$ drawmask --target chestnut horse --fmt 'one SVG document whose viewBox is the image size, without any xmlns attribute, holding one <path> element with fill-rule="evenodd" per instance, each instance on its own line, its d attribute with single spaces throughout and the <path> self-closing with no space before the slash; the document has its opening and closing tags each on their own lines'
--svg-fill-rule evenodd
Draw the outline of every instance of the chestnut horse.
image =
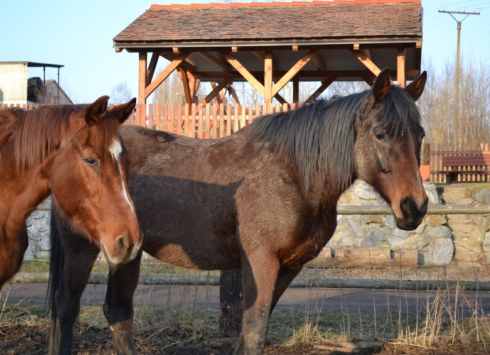
<svg viewBox="0 0 490 355">
<path fill-rule="evenodd" d="M 420 148 L 424 133 L 415 101 L 422 93 L 426 80 L 425 72 L 404 89 L 391 85 L 388 70 L 383 70 L 371 90 L 356 94 L 313 103 L 293 111 L 263 116 L 229 137 L 210 140 L 199 140 L 139 127 L 124 126 L 120 131 L 132 155 L 129 186 L 145 238 L 141 249 L 162 261 L 182 267 L 209 270 L 242 269 L 243 309 L 242 329 L 236 351 L 240 354 L 259 354 L 264 347 L 270 314 L 283 292 L 306 263 L 317 255 L 333 235 L 337 222 L 336 204 L 341 194 L 358 178 L 370 183 L 390 205 L 399 228 L 412 231 L 420 224 L 427 210 L 427 199 L 419 171 Z M 68 312 L 65 306 L 79 301 L 97 253 L 96 246 L 83 246 L 84 238 L 78 238 L 67 228 L 60 228 L 61 236 L 53 232 L 52 237 L 62 238 L 66 263 L 59 263 L 58 255 L 52 255 L 52 270 L 72 273 L 71 282 L 51 286 L 58 291 L 52 297 L 52 322 L 50 352 L 69 354 L 72 326 L 77 314 Z M 134 261 L 111 269 L 104 309 L 118 354 L 135 353 L 132 336 L 133 296 L 138 282 L 140 255 Z"/>
<path fill-rule="evenodd" d="M 107 262 L 114 265 L 131 260 L 136 256 L 142 239 L 134 207 L 127 189 L 127 180 L 129 165 L 129 155 L 118 132 L 120 126 L 134 110 L 135 99 L 110 111 L 107 109 L 108 97 L 104 96 L 90 105 L 45 106 L 27 111 L 19 108 L 0 110 L 0 288 L 19 270 L 28 242 L 25 220 L 30 213 L 51 193 L 64 218 L 68 220 L 75 230 L 80 232 L 102 249 Z"/>
</svg>

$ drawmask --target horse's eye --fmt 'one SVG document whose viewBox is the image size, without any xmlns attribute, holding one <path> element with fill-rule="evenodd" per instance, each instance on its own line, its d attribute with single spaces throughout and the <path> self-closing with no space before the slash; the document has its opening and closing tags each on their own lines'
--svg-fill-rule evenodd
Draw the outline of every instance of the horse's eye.
<svg viewBox="0 0 490 355">
<path fill-rule="evenodd" d="M 82 160 L 86 163 L 86 164 L 90 166 L 96 170 L 97 174 L 99 174 L 99 170 L 98 163 L 97 159 L 90 157 Z"/>
<path fill-rule="evenodd" d="M 380 141 L 383 141 L 384 142 L 389 140 L 389 138 L 387 134 L 385 133 L 375 133 L 375 138 Z"/>
</svg>

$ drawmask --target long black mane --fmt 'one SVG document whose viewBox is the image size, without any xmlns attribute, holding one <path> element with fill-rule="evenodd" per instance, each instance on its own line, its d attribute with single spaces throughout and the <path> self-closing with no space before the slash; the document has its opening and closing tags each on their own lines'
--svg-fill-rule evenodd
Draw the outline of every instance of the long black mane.
<svg viewBox="0 0 490 355">
<path fill-rule="evenodd" d="M 363 92 L 349 95 L 344 97 L 335 97 L 328 100 L 320 100 L 292 111 L 263 116 L 254 122 L 253 135 L 280 156 L 285 153 L 288 161 L 294 161 L 303 179 L 306 189 L 319 177 L 322 181 L 328 181 L 335 188 L 346 189 L 356 177 L 355 169 L 354 146 L 356 137 L 354 125 L 356 117 L 360 114 L 361 107 L 372 93 L 372 88 Z M 387 129 L 391 137 L 398 138 L 407 130 L 413 130 L 415 126 L 420 126 L 420 116 L 415 103 L 406 90 L 393 85 L 389 93 L 374 109 L 379 110 L 382 116 L 381 126 Z"/>
</svg>

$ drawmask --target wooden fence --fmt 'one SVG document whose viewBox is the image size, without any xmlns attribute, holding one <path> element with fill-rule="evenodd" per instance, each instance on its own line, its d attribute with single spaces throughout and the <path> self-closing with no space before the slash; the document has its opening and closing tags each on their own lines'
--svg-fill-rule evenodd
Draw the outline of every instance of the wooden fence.
<svg viewBox="0 0 490 355">
<path fill-rule="evenodd" d="M 283 104 L 255 106 L 251 104 L 245 106 L 213 103 L 202 107 L 197 104 L 188 105 L 178 104 L 150 104 L 146 105 L 142 104 L 137 105 L 135 117 L 127 122 L 134 125 L 143 126 L 195 138 L 203 139 L 218 138 L 228 136 L 249 124 L 257 117 L 270 113 L 284 112 L 294 109 L 294 105 Z"/>
<path fill-rule="evenodd" d="M 282 104 L 259 105 L 255 106 L 251 104 L 242 106 L 238 105 L 212 103 L 205 106 L 197 104 L 188 105 L 182 104 L 138 104 L 134 115 L 128 120 L 127 124 L 142 126 L 195 138 L 206 139 L 226 137 L 253 122 L 255 118 L 268 113 L 285 112 L 295 108 L 295 105 Z M 428 164 L 431 168 L 431 174 L 430 181 L 438 183 L 446 182 L 445 174 L 439 172 L 444 171 L 442 167 L 442 156 L 447 155 L 466 155 L 486 153 L 490 154 L 490 148 L 488 143 L 468 145 L 459 150 L 450 145 L 434 144 L 424 144 L 422 155 L 422 164 Z M 460 182 L 490 182 L 490 175 L 484 176 L 470 173 L 483 167 L 469 167 L 464 170 L 469 172 L 459 176 Z M 39 107 L 39 104 L 27 106 L 23 104 L 22 108 L 29 109 Z M 0 108 L 6 108 L 8 105 L 0 105 Z M 485 169 L 490 169 L 487 165 Z"/>
<path fill-rule="evenodd" d="M 431 174 L 430 181 L 437 183 L 446 183 L 446 175 L 440 172 L 446 170 L 442 166 L 442 156 L 463 156 L 485 154 L 490 154 L 490 143 L 482 143 L 478 144 L 467 145 L 460 149 L 448 144 L 424 144 L 422 154 L 422 164 L 429 164 L 431 168 Z M 467 172 L 467 174 L 459 174 L 459 182 L 490 182 L 490 175 L 484 175 L 472 174 L 471 171 L 481 170 L 483 168 L 490 171 L 490 166 L 468 166 L 470 167 L 461 168 L 461 171 Z"/>
</svg>

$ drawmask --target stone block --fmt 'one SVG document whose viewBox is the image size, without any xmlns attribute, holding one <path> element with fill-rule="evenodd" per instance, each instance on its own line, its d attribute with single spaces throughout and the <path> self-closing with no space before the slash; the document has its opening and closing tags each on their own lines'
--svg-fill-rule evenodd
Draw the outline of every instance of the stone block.
<svg viewBox="0 0 490 355">
<path fill-rule="evenodd" d="M 424 234 L 426 234 L 429 240 L 434 239 L 443 239 L 450 238 L 452 234 L 451 230 L 449 227 L 445 226 L 438 226 L 436 227 L 428 228 L 426 229 Z"/>
<path fill-rule="evenodd" d="M 435 185 L 431 182 L 426 181 L 426 182 L 423 183 L 425 189 L 428 197 L 429 199 L 429 203 L 432 204 L 441 204 L 440 198 Z"/>
<path fill-rule="evenodd" d="M 448 239 L 437 239 L 433 240 L 425 247 L 420 251 L 421 257 L 421 265 L 431 265 L 438 266 L 449 265 L 453 259 L 455 248 L 453 243 L 451 239 L 447 238 Z"/>
<path fill-rule="evenodd" d="M 488 188 L 484 188 L 480 190 L 475 192 L 474 196 L 477 201 L 482 204 L 490 204 L 490 190 L 486 189 Z"/>
<path fill-rule="evenodd" d="M 462 204 L 458 202 L 460 201 L 472 197 L 472 191 L 468 190 L 466 186 L 462 185 L 458 186 L 451 186 L 444 189 L 443 196 L 444 201 L 445 200 L 446 204 Z"/>
<path fill-rule="evenodd" d="M 445 216 L 441 215 L 428 215 L 424 218 L 424 222 L 430 227 L 435 227 L 446 224 L 448 222 Z"/>
</svg>

